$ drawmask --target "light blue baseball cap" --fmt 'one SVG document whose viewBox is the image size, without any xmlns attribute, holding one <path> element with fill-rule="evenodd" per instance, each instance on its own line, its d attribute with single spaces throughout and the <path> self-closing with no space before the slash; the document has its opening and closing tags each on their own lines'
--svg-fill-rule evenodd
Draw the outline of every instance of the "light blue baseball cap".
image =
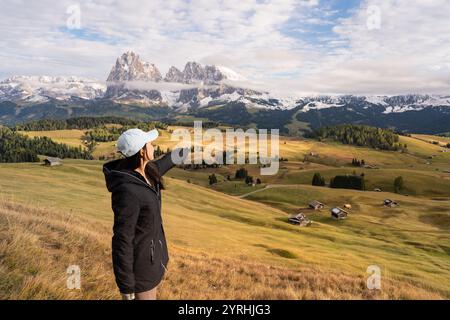
<svg viewBox="0 0 450 320">
<path fill-rule="evenodd" d="M 129 157 L 135 155 L 141 149 L 149 142 L 155 140 L 159 135 L 157 129 L 154 129 L 147 132 L 137 128 L 133 128 L 126 131 L 122 133 L 118 139 L 117 144 L 117 148 L 118 152 L 122 153 L 125 157 Z"/>
</svg>

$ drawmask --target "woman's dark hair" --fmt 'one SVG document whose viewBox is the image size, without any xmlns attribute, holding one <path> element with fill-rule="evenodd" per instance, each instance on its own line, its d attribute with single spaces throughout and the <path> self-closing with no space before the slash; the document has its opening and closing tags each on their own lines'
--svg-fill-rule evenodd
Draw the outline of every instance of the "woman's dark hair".
<svg viewBox="0 0 450 320">
<path fill-rule="evenodd" d="M 152 185 L 159 186 L 159 189 L 164 189 L 163 180 L 159 173 L 155 164 L 153 161 L 149 161 L 145 168 L 145 172 L 147 179 L 151 181 Z M 119 166 L 119 170 L 134 170 L 140 166 L 141 156 L 139 151 L 135 155 L 125 158 L 121 161 Z M 146 149 L 146 146 L 142 147 Z"/>
</svg>

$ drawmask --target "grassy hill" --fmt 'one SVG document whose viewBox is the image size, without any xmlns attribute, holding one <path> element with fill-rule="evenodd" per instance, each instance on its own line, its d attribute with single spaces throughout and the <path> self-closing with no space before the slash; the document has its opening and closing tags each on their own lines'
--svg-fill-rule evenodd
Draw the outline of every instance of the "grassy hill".
<svg viewBox="0 0 450 320">
<path fill-rule="evenodd" d="M 263 178 L 263 186 L 247 187 L 240 181 L 226 181 L 225 176 L 240 166 L 225 166 L 220 168 L 191 171 L 175 168 L 166 177 L 167 189 L 163 196 L 163 214 L 171 257 L 167 277 L 162 286 L 159 298 L 168 299 L 186 298 L 265 299 L 351 298 L 362 299 L 450 298 L 450 235 L 450 175 L 439 171 L 450 163 L 447 154 L 442 154 L 429 165 L 425 164 L 427 157 L 435 152 L 434 145 L 412 138 L 407 139 L 415 149 L 413 153 L 385 152 L 331 143 L 282 137 L 280 147 L 282 156 L 288 158 L 276 176 Z M 101 170 L 102 161 L 66 160 L 61 167 L 47 167 L 34 163 L 0 164 L 0 278 L 0 298 L 71 299 L 118 298 L 111 267 L 110 246 L 112 219 L 110 201 Z M 327 178 L 353 170 L 366 173 L 368 187 L 381 186 L 384 191 L 392 191 L 394 176 L 402 175 L 405 179 L 407 196 L 386 192 L 367 192 L 309 186 L 313 173 L 320 172 Z M 79 264 L 82 271 L 82 291 L 70 291 L 65 288 L 66 269 L 69 264 Z M 382 269 L 382 291 L 366 290 L 367 267 L 374 264 Z M 300 228 L 286 223 L 287 215 L 300 210 L 314 221 L 311 227 Z M 330 219 L 329 207 L 352 203 L 351 215 L 344 222 Z M 367 163 L 378 165 L 381 169 L 352 168 L 348 163 L 353 157 L 364 158 Z M 327 208 L 319 212 L 304 208 L 311 198 L 327 203 Z M 381 201 L 386 198 L 392 198 L 400 202 L 399 208 L 384 208 Z M 168 132 L 163 132 L 159 145 L 164 148 L 173 146 Z M 206 178 L 213 171 L 219 176 L 219 184 L 209 188 Z M 306 162 L 301 161 L 312 151 L 319 155 Z M 258 167 L 247 166 L 251 174 L 258 175 Z M 321 156 L 336 162 L 314 161 Z M 333 163 L 344 163 L 344 167 Z"/>
<path fill-rule="evenodd" d="M 0 268 L 0 299 L 115 299 L 119 298 L 112 274 L 110 243 L 110 226 L 87 217 L 34 205 L 32 206 L 2 201 L 0 208 L 0 250 L 2 257 Z M 443 296 L 409 284 L 389 279 L 383 282 L 383 292 L 378 292 L 365 290 L 365 279 L 362 275 L 348 274 L 335 270 L 331 271 L 318 267 L 289 268 L 281 265 L 257 262 L 243 256 L 227 256 L 191 250 L 173 242 L 168 246 L 171 254 L 170 271 L 163 281 L 158 294 L 159 299 L 343 299 L 362 298 L 366 299 L 379 298 L 439 298 Z M 81 270 L 81 290 L 66 290 L 66 267 L 73 264 L 79 265 Z"/>
<path fill-rule="evenodd" d="M 411 136 L 417 139 L 422 140 L 429 143 L 438 142 L 438 145 L 447 145 L 449 142 L 450 144 L 450 138 L 448 137 L 438 136 L 432 135 L 418 134 L 414 134 Z"/>
</svg>

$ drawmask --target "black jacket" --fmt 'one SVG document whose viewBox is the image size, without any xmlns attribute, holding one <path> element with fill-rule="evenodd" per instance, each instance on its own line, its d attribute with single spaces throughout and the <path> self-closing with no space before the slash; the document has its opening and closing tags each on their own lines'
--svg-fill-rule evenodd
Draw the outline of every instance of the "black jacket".
<svg viewBox="0 0 450 320">
<path fill-rule="evenodd" d="M 114 213 L 114 221 L 112 243 L 112 249 L 113 267 L 117 284 L 121 293 L 137 293 L 152 289 L 159 284 L 163 276 L 169 260 L 167 246 L 161 216 L 161 191 L 158 187 L 154 188 L 148 184 L 142 175 L 132 170 L 118 170 L 118 166 L 122 158 L 104 164 L 103 168 L 107 189 L 111 192 L 112 206 Z M 167 153 L 161 158 L 154 161 L 161 177 L 175 165 L 171 158 L 171 153 Z M 189 149 L 177 149 L 172 152 L 178 152 L 185 157 Z"/>
</svg>

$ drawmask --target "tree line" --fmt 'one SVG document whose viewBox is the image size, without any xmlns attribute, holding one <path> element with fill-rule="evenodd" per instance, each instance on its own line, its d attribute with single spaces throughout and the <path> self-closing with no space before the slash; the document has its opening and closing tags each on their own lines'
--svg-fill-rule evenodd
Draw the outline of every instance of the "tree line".
<svg viewBox="0 0 450 320">
<path fill-rule="evenodd" d="M 403 150 L 407 148 L 407 145 L 399 143 L 399 136 L 391 130 L 368 126 L 366 125 L 345 124 L 341 125 L 333 126 L 328 126 L 320 128 L 307 136 L 318 139 L 320 141 L 325 139 L 329 139 L 350 145 L 365 146 L 377 149 L 386 150 Z"/>
<path fill-rule="evenodd" d="M 342 188 L 347 189 L 366 190 L 365 179 L 364 172 L 357 176 L 355 171 L 353 175 L 345 174 L 347 175 L 338 175 L 330 179 L 329 188 Z M 397 176 L 394 180 L 393 184 L 395 193 L 399 193 L 405 189 L 404 181 L 402 176 Z M 312 182 L 312 186 L 326 186 L 326 182 L 324 177 L 318 172 L 313 175 Z"/>
<path fill-rule="evenodd" d="M 71 147 L 65 144 L 55 142 L 47 137 L 38 137 L 30 138 L 24 135 L 18 133 L 6 127 L 2 127 L 0 130 L 0 162 L 38 162 L 39 160 L 38 155 L 43 155 L 62 158 L 87 159 L 92 159 L 92 155 L 88 150 L 83 150 L 81 146 L 77 147 Z"/>
<path fill-rule="evenodd" d="M 249 186 L 251 186 L 254 184 L 258 185 L 262 183 L 261 179 L 259 178 L 254 179 L 254 177 L 249 175 L 247 169 L 243 168 L 239 168 L 241 169 L 237 169 L 235 173 L 234 180 L 244 180 L 245 184 Z M 208 176 L 209 184 L 210 185 L 217 184 L 218 180 L 215 174 L 214 173 Z M 226 178 L 226 180 L 230 181 L 232 180 L 230 175 L 228 174 Z"/>
<path fill-rule="evenodd" d="M 144 122 L 122 117 L 106 116 L 104 117 L 79 117 L 64 119 L 44 119 L 31 121 L 15 125 L 10 129 L 21 131 L 42 131 L 53 130 L 76 129 L 84 130 L 87 129 L 91 129 L 104 126 L 107 124 L 116 124 L 125 127 L 135 127 L 167 129 L 167 124 L 159 121 L 149 122 Z"/>
<path fill-rule="evenodd" d="M 164 130 L 168 126 L 160 122 L 140 122 L 132 125 L 124 125 L 119 127 L 115 126 L 109 126 L 103 125 L 86 131 L 83 139 L 88 143 L 92 141 L 97 142 L 105 142 L 116 141 L 122 133 L 129 129 L 134 128 L 138 128 L 144 131 L 149 131 L 156 128 Z"/>
</svg>

